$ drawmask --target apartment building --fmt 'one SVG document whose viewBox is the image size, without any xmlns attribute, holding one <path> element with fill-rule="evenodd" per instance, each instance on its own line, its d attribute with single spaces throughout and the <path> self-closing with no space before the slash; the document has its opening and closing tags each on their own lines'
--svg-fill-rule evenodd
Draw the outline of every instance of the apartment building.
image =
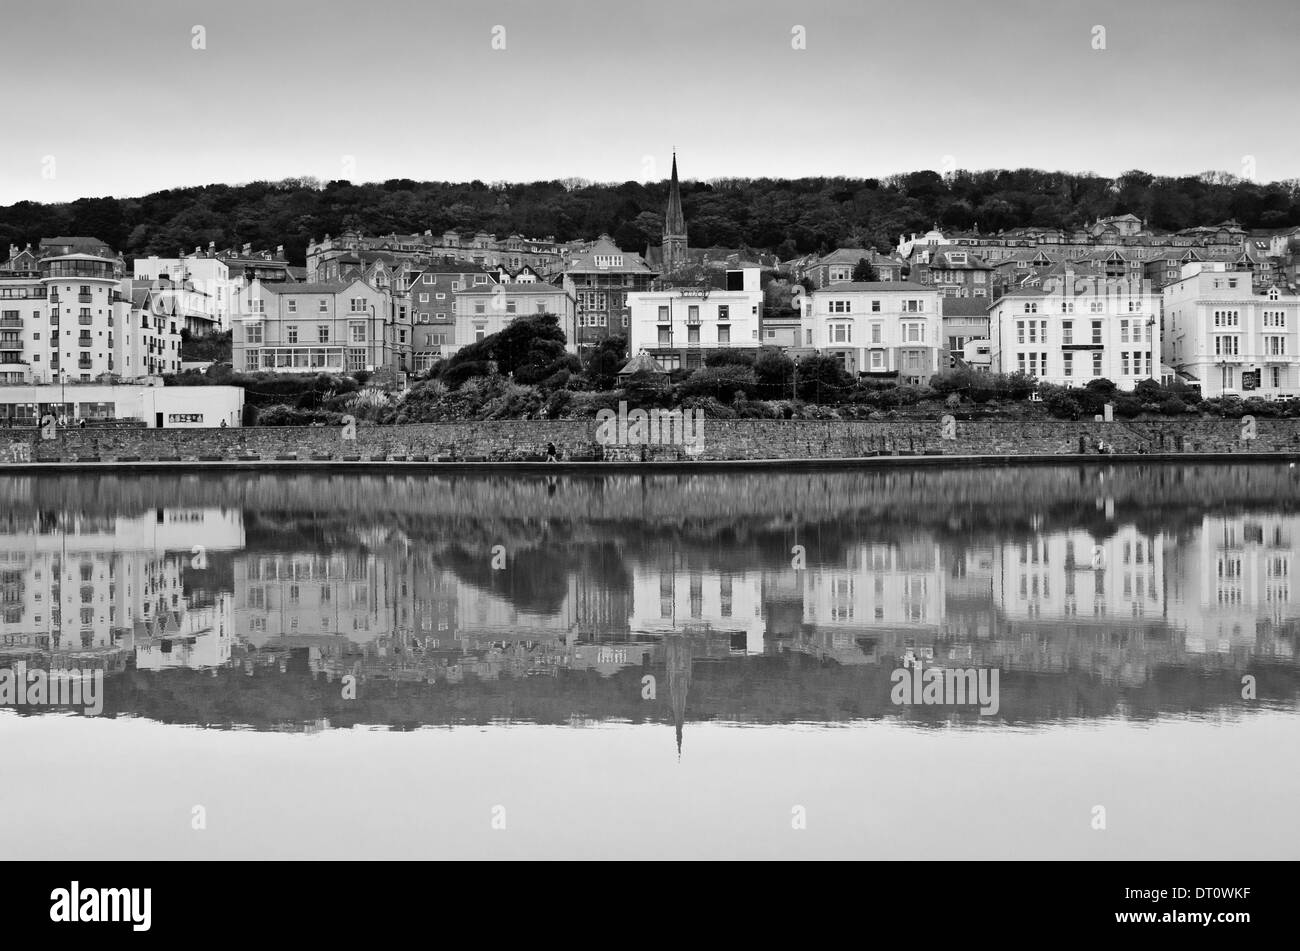
<svg viewBox="0 0 1300 951">
<path fill-rule="evenodd" d="M 1068 268 L 1062 278 L 1045 280 L 1043 286 L 1011 290 L 989 307 L 993 372 L 1021 372 L 1047 383 L 1065 386 L 1084 386 L 1090 379 L 1107 378 L 1128 391 L 1142 380 L 1161 376 L 1159 298 L 1151 294 L 1149 283 L 1141 279 L 1078 277 Z"/>
<path fill-rule="evenodd" d="M 33 270 L 0 270 L 0 384 L 90 382 L 106 375 L 129 380 L 179 372 L 181 319 L 151 292 L 134 294 L 131 281 L 123 278 L 120 258 L 80 253 L 39 257 Z"/>
<path fill-rule="evenodd" d="M 232 356 L 234 369 L 243 372 L 315 373 L 354 373 L 388 367 L 400 368 L 404 353 L 391 312 L 391 295 L 362 281 L 314 283 L 265 283 L 257 279 L 239 292 L 237 313 L 233 321 Z"/>
<path fill-rule="evenodd" d="M 939 293 L 934 289 L 910 282 L 851 282 L 818 289 L 805 298 L 805 344 L 836 357 L 850 374 L 904 382 L 926 382 L 941 368 L 948 368 L 949 357 L 944 345 Z"/>
<path fill-rule="evenodd" d="M 454 349 L 479 341 L 503 329 L 520 315 L 552 314 L 557 316 L 571 352 L 575 350 L 574 338 L 575 302 L 572 296 L 561 287 L 551 284 L 532 282 L 488 283 L 474 285 L 458 292 L 455 303 Z"/>
<path fill-rule="evenodd" d="M 882 281 L 896 281 L 902 279 L 903 262 L 895 257 L 883 255 L 873 249 L 853 248 L 839 248 L 819 258 L 814 258 L 801 268 L 799 276 L 808 278 L 817 289 L 831 284 L 852 282 L 856 266 L 864 259 L 875 271 L 876 279 Z"/>
<path fill-rule="evenodd" d="M 170 289 L 185 312 L 205 315 L 210 318 L 211 330 L 222 331 L 229 329 L 234 292 L 228 264 L 219 258 L 204 256 L 197 247 L 194 255 L 175 258 L 161 258 L 155 255 L 133 261 L 133 276 L 138 281 L 157 284 L 160 289 Z M 190 328 L 192 332 L 209 329 L 197 322 Z"/>
<path fill-rule="evenodd" d="M 608 235 L 602 235 L 590 249 L 568 255 L 565 261 L 562 287 L 574 298 L 576 319 L 576 343 L 579 349 L 592 346 L 609 337 L 628 335 L 630 322 L 628 294 L 649 290 L 652 281 L 657 275 L 639 254 L 622 251 Z"/>
<path fill-rule="evenodd" d="M 1188 382 L 1199 386 L 1203 397 L 1236 394 L 1274 398 L 1300 395 L 1300 300 L 1294 291 L 1276 286 L 1260 286 L 1250 271 L 1230 269 L 1222 262 L 1193 262 L 1182 266 L 1179 279 L 1166 285 L 1162 291 L 1168 363 Z"/>
<path fill-rule="evenodd" d="M 629 353 L 635 356 L 645 351 L 665 370 L 700 367 L 709 353 L 729 349 L 757 350 L 761 346 L 760 333 L 763 314 L 763 295 L 760 285 L 760 269 L 756 266 L 727 271 L 723 288 L 707 284 L 669 287 L 628 294 L 629 318 Z"/>
<path fill-rule="evenodd" d="M 497 276 L 478 265 L 450 261 L 426 265 L 412 273 L 404 292 L 404 301 L 398 308 L 406 308 L 410 316 L 412 339 L 412 368 L 416 373 L 428 370 L 437 360 L 446 355 L 455 347 L 456 301 L 460 293 L 489 288 L 499 283 Z"/>
</svg>

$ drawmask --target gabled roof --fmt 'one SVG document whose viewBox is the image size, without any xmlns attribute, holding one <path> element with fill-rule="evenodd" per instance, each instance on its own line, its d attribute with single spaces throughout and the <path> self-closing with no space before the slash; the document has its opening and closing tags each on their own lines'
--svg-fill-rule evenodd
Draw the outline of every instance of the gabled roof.
<svg viewBox="0 0 1300 951">
<path fill-rule="evenodd" d="M 947 317 L 976 316 L 985 317 L 990 302 L 987 298 L 973 297 L 940 297 L 940 308 L 942 316 Z"/>
</svg>

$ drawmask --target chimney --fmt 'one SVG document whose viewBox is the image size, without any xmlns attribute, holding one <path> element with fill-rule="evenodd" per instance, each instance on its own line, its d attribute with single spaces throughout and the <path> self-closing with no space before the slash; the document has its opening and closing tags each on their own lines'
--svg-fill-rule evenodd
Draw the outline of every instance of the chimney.
<svg viewBox="0 0 1300 951">
<path fill-rule="evenodd" d="M 251 256 L 251 243 L 245 243 L 242 247 L 242 254 L 246 257 Z"/>
<path fill-rule="evenodd" d="M 276 249 L 276 253 L 275 255 L 277 260 L 284 260 L 285 258 L 284 245 L 278 245 Z"/>
<path fill-rule="evenodd" d="M 210 241 L 208 247 L 208 256 L 210 257 L 215 256 L 216 252 L 216 245 L 215 241 Z"/>
</svg>

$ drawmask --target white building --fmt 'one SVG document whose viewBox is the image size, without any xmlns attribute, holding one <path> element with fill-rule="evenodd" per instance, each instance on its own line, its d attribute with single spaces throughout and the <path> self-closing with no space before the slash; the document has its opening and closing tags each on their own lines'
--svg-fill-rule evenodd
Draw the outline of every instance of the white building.
<svg viewBox="0 0 1300 951">
<path fill-rule="evenodd" d="M 233 301 L 237 287 L 232 284 L 226 262 L 214 256 L 189 256 L 178 258 L 163 258 L 152 256 L 133 261 L 133 275 L 137 280 L 156 281 L 163 279 L 175 287 L 183 310 L 210 315 L 217 331 L 229 330 Z"/>
<path fill-rule="evenodd" d="M 314 283 L 263 282 L 256 279 L 237 293 L 232 338 L 232 364 L 238 372 L 272 372 L 298 374 L 326 372 L 339 374 L 375 370 L 384 366 L 402 367 L 410 348 L 409 321 L 399 326 L 391 315 L 391 294 L 360 280 Z"/>
<path fill-rule="evenodd" d="M 1075 276 L 1069 268 L 1062 277 L 1045 279 L 1042 287 L 1018 288 L 1007 292 L 989 308 L 993 372 L 1011 373 L 1022 372 L 1042 382 L 1065 386 L 1083 386 L 1091 379 L 1104 378 L 1113 381 L 1120 389 L 1131 390 L 1138 382 L 1160 376 L 1159 297 L 1151 294 L 1148 280 Z"/>
<path fill-rule="evenodd" d="M 181 329 L 175 316 L 155 306 L 150 292 L 135 296 L 130 281 L 122 278 L 117 261 L 96 255 L 78 253 L 42 258 L 36 271 L 0 273 L 0 383 L 30 383 L 89 382 L 107 374 L 129 381 L 179 371 Z"/>
<path fill-rule="evenodd" d="M 713 351 L 733 349 L 757 350 L 761 344 L 759 335 L 763 309 L 759 267 L 746 267 L 727 271 L 725 289 L 700 286 L 670 287 L 655 290 L 627 293 L 626 298 L 629 311 L 629 354 L 649 353 L 664 370 L 702 366 L 706 355 Z"/>
<path fill-rule="evenodd" d="M 1296 339 L 1300 321 L 1300 299 L 1293 293 L 1274 286 L 1257 293 L 1249 271 L 1229 271 L 1223 262 L 1184 264 L 1179 279 L 1163 287 L 1167 362 L 1192 383 L 1199 384 L 1202 396 L 1211 397 L 1227 394 L 1247 394 L 1271 398 L 1300 395 L 1300 340 Z"/>
<path fill-rule="evenodd" d="M 134 419 L 144 421 L 146 428 L 204 428 L 237 427 L 241 425 L 244 397 L 243 388 L 226 386 L 205 387 L 125 385 L 69 383 L 52 384 L 0 385 L 0 424 L 36 426 L 47 414 L 69 426 L 82 422 Z"/>
<path fill-rule="evenodd" d="M 838 358 L 848 373 L 909 382 L 926 382 L 949 362 L 942 337 L 942 318 L 937 290 L 901 280 L 897 282 L 855 282 L 835 284 L 815 291 L 806 299 L 804 320 L 805 344 Z"/>
</svg>

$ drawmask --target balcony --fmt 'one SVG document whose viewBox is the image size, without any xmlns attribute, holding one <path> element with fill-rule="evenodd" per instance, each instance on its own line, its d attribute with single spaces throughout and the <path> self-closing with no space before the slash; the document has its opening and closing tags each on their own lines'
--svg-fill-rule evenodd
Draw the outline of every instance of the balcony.
<svg viewBox="0 0 1300 951">
<path fill-rule="evenodd" d="M 82 347 L 90 347 L 93 343 L 93 338 L 88 335 L 83 335 L 78 338 L 78 345 Z"/>
<path fill-rule="evenodd" d="M 78 320 L 78 324 L 82 326 L 91 326 L 93 323 L 93 317 L 89 315 L 79 315 Z"/>
<path fill-rule="evenodd" d="M 87 293 L 78 293 L 77 298 L 79 303 L 91 303 L 93 298 L 91 294 Z"/>
<path fill-rule="evenodd" d="M 57 293 L 51 292 L 48 296 L 48 301 L 52 304 L 57 304 L 61 301 Z"/>
<path fill-rule="evenodd" d="M 92 361 L 88 358 L 83 358 L 79 360 L 77 365 L 80 370 L 89 370 L 93 368 Z"/>
<path fill-rule="evenodd" d="M 0 319 L 0 329 L 21 329 L 23 326 L 23 319 L 20 317 L 4 317 Z"/>
</svg>

